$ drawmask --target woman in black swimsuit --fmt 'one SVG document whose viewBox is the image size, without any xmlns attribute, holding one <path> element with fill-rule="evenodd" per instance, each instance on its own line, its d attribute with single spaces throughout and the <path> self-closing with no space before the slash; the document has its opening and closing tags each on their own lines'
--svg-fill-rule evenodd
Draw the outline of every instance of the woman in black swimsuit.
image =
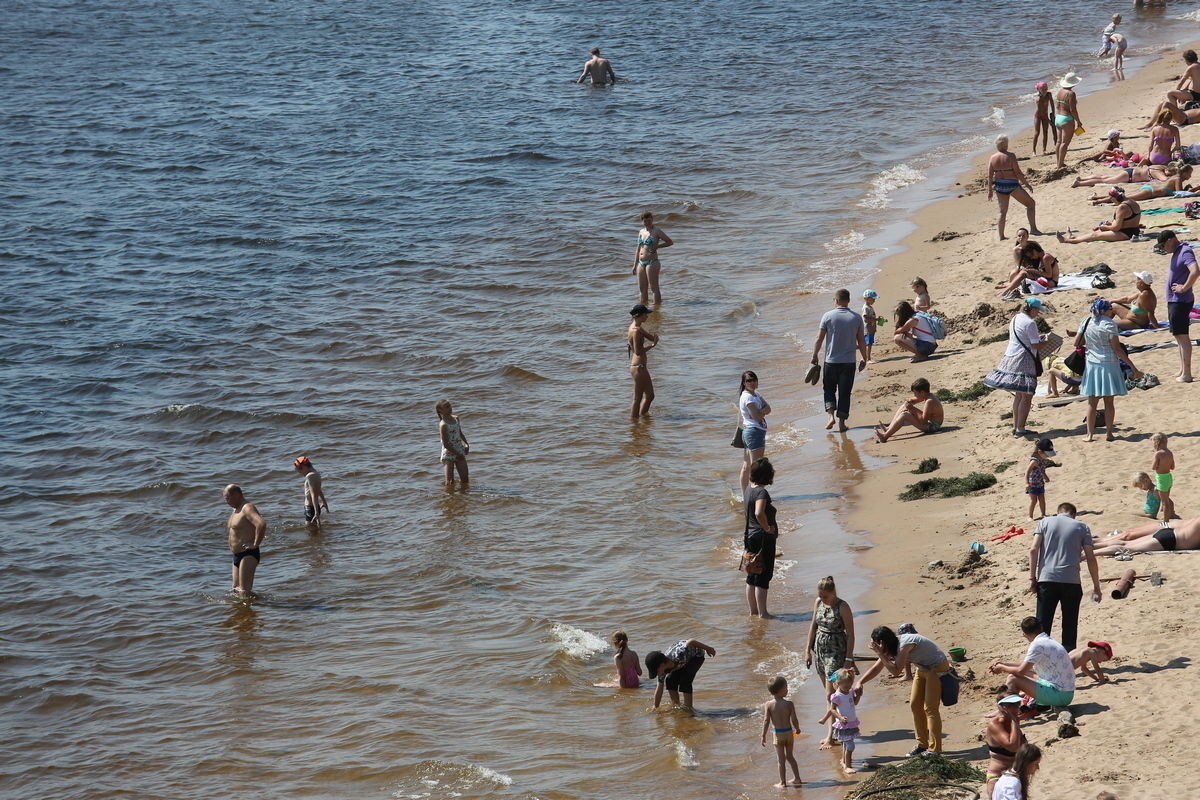
<svg viewBox="0 0 1200 800">
<path fill-rule="evenodd" d="M 983 733 L 989 753 L 989 761 L 986 773 L 987 777 L 986 796 L 991 796 L 993 786 L 1002 773 L 1011 768 L 1018 748 L 1025 742 L 1025 737 L 1020 728 L 1018 716 L 1021 699 L 1019 695 L 1007 695 L 998 700 L 998 710 L 988 717 Z"/>
<path fill-rule="evenodd" d="M 1060 243 L 1073 244 L 1095 241 L 1117 242 L 1130 240 L 1141 231 L 1140 221 L 1141 209 L 1137 202 L 1126 197 L 1123 190 L 1115 186 L 1109 190 L 1109 194 L 1117 204 L 1112 221 L 1098 226 L 1088 233 L 1076 235 L 1068 231 L 1070 235 L 1056 234 Z"/>
</svg>

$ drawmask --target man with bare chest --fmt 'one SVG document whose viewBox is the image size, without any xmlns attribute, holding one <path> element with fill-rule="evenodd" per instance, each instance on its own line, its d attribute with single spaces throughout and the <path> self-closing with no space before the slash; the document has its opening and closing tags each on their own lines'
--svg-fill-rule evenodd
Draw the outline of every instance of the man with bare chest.
<svg viewBox="0 0 1200 800">
<path fill-rule="evenodd" d="M 592 58 L 586 62 L 580 75 L 576 82 L 581 84 L 590 75 L 593 87 L 600 87 L 610 84 L 616 84 L 617 78 L 609 60 L 600 56 L 600 51 L 599 47 L 593 47 L 590 52 Z"/>
<path fill-rule="evenodd" d="M 223 496 L 225 501 L 233 510 L 228 519 L 228 544 L 232 554 L 232 590 L 240 595 L 251 595 L 255 572 L 261 558 L 259 548 L 266 532 L 266 523 L 253 504 L 246 501 L 242 489 L 233 483 L 224 488 Z"/>
</svg>

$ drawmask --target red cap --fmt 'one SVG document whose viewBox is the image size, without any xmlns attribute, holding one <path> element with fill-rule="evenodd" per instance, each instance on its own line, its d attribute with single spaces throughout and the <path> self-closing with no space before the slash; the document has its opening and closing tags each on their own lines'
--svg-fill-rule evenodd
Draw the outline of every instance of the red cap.
<svg viewBox="0 0 1200 800">
<path fill-rule="evenodd" d="M 293 463 L 294 469 L 299 470 L 307 466 L 311 466 L 310 460 L 305 454 L 296 458 Z"/>
<path fill-rule="evenodd" d="M 1089 647 L 1098 648 L 1104 651 L 1106 655 L 1106 657 L 1111 659 L 1113 656 L 1113 651 L 1111 646 L 1109 643 L 1101 641 L 1090 641 L 1087 643 Z"/>
</svg>

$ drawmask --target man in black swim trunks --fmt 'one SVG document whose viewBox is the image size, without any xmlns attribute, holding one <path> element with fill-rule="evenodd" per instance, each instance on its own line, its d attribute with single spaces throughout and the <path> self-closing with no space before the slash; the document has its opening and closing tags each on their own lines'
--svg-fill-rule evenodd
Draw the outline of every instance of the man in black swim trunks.
<svg viewBox="0 0 1200 800">
<path fill-rule="evenodd" d="M 1155 522 L 1118 532 L 1097 543 L 1094 553 L 1098 556 L 1112 556 L 1123 550 L 1134 552 L 1150 552 L 1200 549 L 1200 517 L 1183 520 L 1178 519 L 1167 522 Z"/>
<path fill-rule="evenodd" d="M 261 558 L 259 548 L 266 532 L 266 523 L 254 505 L 246 501 L 242 489 L 237 485 L 231 484 L 224 488 L 223 496 L 225 501 L 233 510 L 228 519 L 228 545 L 233 555 L 232 562 L 232 590 L 240 595 L 251 595 L 255 572 Z"/>
<path fill-rule="evenodd" d="M 1188 50 L 1182 54 L 1187 67 L 1176 88 L 1168 93 L 1168 99 L 1176 101 L 1182 106 L 1187 103 L 1200 101 L 1200 66 L 1196 51 Z"/>
</svg>

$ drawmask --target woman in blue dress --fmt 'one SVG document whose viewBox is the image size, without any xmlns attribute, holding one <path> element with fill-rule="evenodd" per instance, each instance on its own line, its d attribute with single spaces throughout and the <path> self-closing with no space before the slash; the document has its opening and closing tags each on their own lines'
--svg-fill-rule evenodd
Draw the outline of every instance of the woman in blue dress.
<svg viewBox="0 0 1200 800">
<path fill-rule="evenodd" d="M 1087 442 L 1093 442 L 1097 409 L 1100 399 L 1104 401 L 1104 419 L 1108 441 L 1114 441 L 1115 397 L 1125 395 L 1127 391 L 1124 374 L 1121 368 L 1122 359 L 1131 369 L 1133 379 L 1142 375 L 1133 364 L 1118 336 L 1118 328 L 1113 319 L 1115 312 L 1111 302 L 1103 298 L 1098 298 L 1090 305 L 1091 315 L 1081 322 L 1074 347 L 1086 346 L 1085 367 L 1079 394 L 1088 398 L 1088 410 L 1086 420 Z"/>
</svg>

